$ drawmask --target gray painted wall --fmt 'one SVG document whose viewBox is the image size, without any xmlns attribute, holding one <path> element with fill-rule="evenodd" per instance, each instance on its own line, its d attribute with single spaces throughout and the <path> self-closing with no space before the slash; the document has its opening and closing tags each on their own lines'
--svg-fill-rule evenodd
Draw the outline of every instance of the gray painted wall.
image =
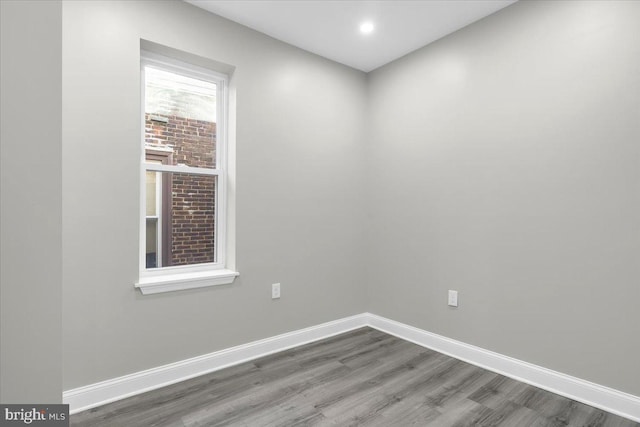
<svg viewBox="0 0 640 427">
<path fill-rule="evenodd" d="M 60 1 L 1 1 L 0 5 L 1 79 L 0 169 L 1 173 L 0 204 L 0 403 L 61 403 L 61 349 L 61 277 L 61 98 L 62 6 Z"/>
<path fill-rule="evenodd" d="M 640 42 L 640 2 L 589 1 L 541 2 L 520 2 L 370 74 L 371 137 L 368 146 L 369 252 L 367 257 L 370 311 L 427 330 L 640 396 L 640 309 Z M 447 307 L 447 289 L 459 290 L 460 306 L 456 309 Z"/>
<path fill-rule="evenodd" d="M 64 2 L 63 121 L 63 278 L 64 390 L 69 389 L 355 314 L 365 311 L 364 288 L 363 161 L 366 95 L 366 78 L 363 74 L 285 44 L 181 2 L 86 2 Z M 138 239 L 140 123 L 139 55 L 140 38 L 234 66 L 233 84 L 237 89 L 237 239 L 236 266 L 241 275 L 233 285 L 144 296 L 133 288 L 138 272 Z M 271 301 L 270 286 L 276 282 L 282 283 L 282 299 Z"/>
</svg>

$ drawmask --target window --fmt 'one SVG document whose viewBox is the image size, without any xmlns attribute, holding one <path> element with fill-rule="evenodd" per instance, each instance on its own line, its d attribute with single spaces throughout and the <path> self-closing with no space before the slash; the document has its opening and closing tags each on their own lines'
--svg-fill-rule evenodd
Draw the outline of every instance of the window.
<svg viewBox="0 0 640 427">
<path fill-rule="evenodd" d="M 141 65 L 142 107 L 142 125 L 140 251 L 140 280 L 136 285 L 144 294 L 231 283 L 238 274 L 226 266 L 226 194 L 227 170 L 226 157 L 227 77 L 207 69 L 143 51 Z"/>
</svg>

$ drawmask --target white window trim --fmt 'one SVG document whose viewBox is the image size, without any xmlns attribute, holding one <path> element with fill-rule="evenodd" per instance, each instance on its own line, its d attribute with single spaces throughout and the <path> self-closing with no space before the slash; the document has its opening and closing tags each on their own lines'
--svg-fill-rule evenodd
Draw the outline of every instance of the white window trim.
<svg viewBox="0 0 640 427">
<path fill-rule="evenodd" d="M 227 212 L 227 176 L 228 172 L 227 155 L 229 111 L 228 76 L 205 68 L 190 64 L 165 56 L 142 50 L 141 55 L 141 113 L 140 210 L 140 223 L 139 278 L 135 285 L 144 294 L 150 294 L 219 285 L 232 284 L 239 273 L 226 263 L 229 258 L 227 254 L 228 223 Z M 145 78 L 144 69 L 149 66 L 212 82 L 217 85 L 216 126 L 217 137 L 216 142 L 216 169 L 207 169 L 181 165 L 177 166 L 146 163 L 145 148 Z M 173 266 L 150 269 L 146 268 L 145 246 L 146 218 L 143 214 L 146 210 L 146 190 L 145 179 L 147 171 L 184 173 L 217 176 L 216 207 L 216 262 L 196 264 L 185 266 Z"/>
<path fill-rule="evenodd" d="M 231 284 L 239 274 L 237 271 L 225 269 L 215 270 L 198 272 L 178 273 L 167 275 L 141 278 L 135 286 L 141 290 L 143 295 L 175 291 L 204 287 Z"/>
</svg>

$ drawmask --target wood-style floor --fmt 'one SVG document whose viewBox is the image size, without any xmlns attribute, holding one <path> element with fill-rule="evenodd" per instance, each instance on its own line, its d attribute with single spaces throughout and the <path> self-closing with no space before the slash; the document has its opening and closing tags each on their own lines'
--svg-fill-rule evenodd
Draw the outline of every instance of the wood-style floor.
<svg viewBox="0 0 640 427">
<path fill-rule="evenodd" d="M 71 416 L 70 425 L 75 426 L 282 426 L 350 426 L 355 425 L 378 426 L 518 426 L 640 426 L 631 421 L 499 375 L 369 328 L 361 329 L 269 356 L 90 410 Z"/>
</svg>

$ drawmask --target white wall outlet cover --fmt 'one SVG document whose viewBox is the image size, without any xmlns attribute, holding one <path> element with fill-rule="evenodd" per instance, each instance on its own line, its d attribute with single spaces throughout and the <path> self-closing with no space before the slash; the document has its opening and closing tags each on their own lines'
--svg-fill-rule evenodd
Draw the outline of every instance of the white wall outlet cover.
<svg viewBox="0 0 640 427">
<path fill-rule="evenodd" d="M 276 284 L 272 284 L 272 299 L 276 299 L 280 298 L 280 283 L 274 283 Z"/>
<path fill-rule="evenodd" d="M 458 305 L 458 292 L 454 290 L 449 290 L 448 293 L 448 305 L 450 306 L 457 307 Z"/>
</svg>

